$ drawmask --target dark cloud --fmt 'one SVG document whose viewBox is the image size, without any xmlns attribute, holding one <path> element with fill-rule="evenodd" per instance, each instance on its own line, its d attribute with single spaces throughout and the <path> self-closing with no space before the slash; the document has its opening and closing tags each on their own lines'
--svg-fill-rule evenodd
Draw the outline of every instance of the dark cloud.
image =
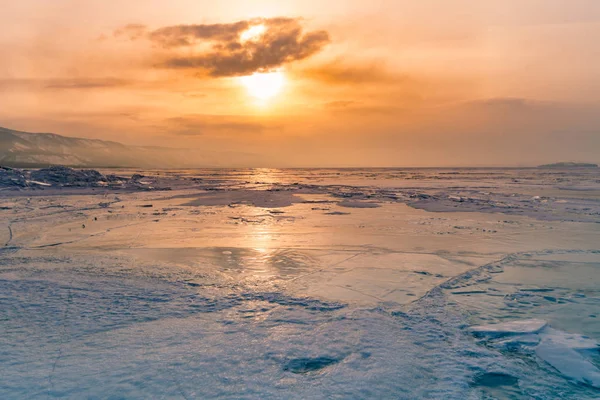
<svg viewBox="0 0 600 400">
<path fill-rule="evenodd" d="M 130 25 L 115 32 L 116 36 L 124 36 L 134 39 L 144 37 L 166 50 L 176 54 L 159 63 L 159 66 L 174 69 L 189 69 L 203 71 L 212 77 L 240 76 L 271 70 L 292 62 L 305 59 L 321 51 L 330 41 L 329 34 L 324 30 L 305 32 L 299 19 L 285 18 L 261 18 L 226 24 L 177 25 L 164 27 L 147 33 L 143 26 Z M 264 25 L 264 32 L 256 37 L 244 41 L 241 37 L 249 28 Z M 181 55 L 178 49 L 184 47 L 198 49 L 196 53 Z"/>
<path fill-rule="evenodd" d="M 171 48 L 185 46 L 190 46 L 200 41 L 215 41 L 236 43 L 241 33 L 248 29 L 251 25 L 251 21 L 239 21 L 239 22 L 228 24 L 179 25 L 163 27 L 149 33 L 148 38 L 152 41 L 166 48 Z M 255 23 L 260 25 L 260 22 Z"/>
</svg>

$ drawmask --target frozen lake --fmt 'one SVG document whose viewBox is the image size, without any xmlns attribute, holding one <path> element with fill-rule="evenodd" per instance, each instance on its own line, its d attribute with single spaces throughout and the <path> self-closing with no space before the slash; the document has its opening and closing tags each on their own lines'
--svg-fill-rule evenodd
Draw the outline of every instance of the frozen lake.
<svg viewBox="0 0 600 400">
<path fill-rule="evenodd" d="M 0 399 L 58 398 L 197 399 L 215 398 L 358 399 L 595 399 L 600 397 L 600 273 L 600 171 L 596 169 L 392 169 L 293 170 L 243 169 L 162 171 L 106 170 L 124 179 L 66 186 L 37 175 L 19 187 L 5 186 L 0 194 L 0 317 Z M 122 183 L 134 173 L 143 175 L 132 184 Z"/>
</svg>

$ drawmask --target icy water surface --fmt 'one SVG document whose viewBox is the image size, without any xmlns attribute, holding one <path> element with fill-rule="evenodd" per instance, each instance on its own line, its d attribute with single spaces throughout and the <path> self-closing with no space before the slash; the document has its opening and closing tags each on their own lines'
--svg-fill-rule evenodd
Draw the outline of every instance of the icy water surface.
<svg viewBox="0 0 600 400">
<path fill-rule="evenodd" d="M 11 188 L 0 190 L 0 242 L 0 399 L 50 398 L 153 398 L 420 399 L 591 399 L 600 398 L 600 356 L 596 340 L 600 342 L 600 176 L 595 169 L 387 170 L 248 170 L 100 171 L 125 176 L 141 173 L 137 187 L 83 186 Z"/>
</svg>

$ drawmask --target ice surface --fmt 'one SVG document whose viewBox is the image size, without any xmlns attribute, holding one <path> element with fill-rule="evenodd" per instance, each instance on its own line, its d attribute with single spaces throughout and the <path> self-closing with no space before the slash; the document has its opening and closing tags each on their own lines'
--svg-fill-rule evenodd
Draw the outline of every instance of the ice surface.
<svg viewBox="0 0 600 400">
<path fill-rule="evenodd" d="M 500 336 L 518 334 L 534 334 L 539 332 L 546 327 L 548 321 L 533 319 L 529 320 L 519 320 L 502 323 L 471 327 L 470 331 L 477 335 Z"/>
<path fill-rule="evenodd" d="M 571 348 L 564 345 L 543 341 L 535 350 L 537 355 L 543 360 L 549 364 L 565 376 L 578 382 L 587 384 L 600 389 L 600 370 L 587 360 L 580 354 Z"/>
<path fill-rule="evenodd" d="M 596 350 L 600 349 L 598 342 L 588 337 L 582 335 L 569 333 L 554 329 L 547 326 L 537 333 L 511 335 L 500 340 L 495 340 L 489 343 L 496 347 L 517 350 L 526 347 L 532 348 L 536 346 L 541 342 L 548 346 L 554 346 L 567 348 L 580 351 L 591 350 Z M 473 332 L 480 334 L 480 332 Z"/>
<path fill-rule="evenodd" d="M 538 357 L 550 365 L 567 378 L 595 387 L 600 388 L 600 370 L 576 350 L 596 350 L 600 347 L 596 341 L 584 336 L 560 331 L 547 326 L 547 322 L 542 320 L 530 319 L 490 325 L 471 327 L 470 331 L 477 336 L 486 335 L 490 341 L 490 346 L 510 351 L 526 351 L 533 349 Z M 500 340 L 493 340 L 500 337 Z M 506 335 L 512 335 L 505 338 Z"/>
<path fill-rule="evenodd" d="M 544 344 L 550 345 L 563 346 L 575 350 L 596 350 L 600 348 L 600 344 L 596 341 L 586 336 L 564 332 L 548 327 L 540 334 L 542 340 Z"/>
<path fill-rule="evenodd" d="M 490 342 L 486 343 L 490 346 L 501 349 L 501 350 L 516 351 L 526 350 L 534 347 L 538 345 L 541 340 L 540 335 L 536 334 L 528 334 L 524 335 L 517 335 L 505 337 L 500 340 Z"/>
<path fill-rule="evenodd" d="M 238 170 L 140 171 L 99 171 L 106 183 L 94 173 L 73 176 L 76 187 L 59 170 L 41 174 L 42 181 L 56 176 L 51 187 L 27 184 L 30 173 L 0 173 L 0 370 L 0 399 L 57 398 L 264 398 L 531 399 L 597 399 L 595 341 L 600 339 L 599 208 L 600 192 L 596 174 L 579 170 Z M 495 327 L 475 338 L 465 326 L 527 320 L 529 326 Z M 530 320 L 548 321 L 550 325 L 534 333 L 516 333 L 536 330 Z M 556 348 L 571 350 L 566 360 L 558 357 Z"/>
<path fill-rule="evenodd" d="M 98 171 L 91 169 L 79 170 L 67 167 L 59 166 L 52 167 L 36 170 L 27 170 L 8 168 L 0 168 L 0 189 L 22 190 L 25 189 L 54 189 L 73 188 L 86 189 L 102 187 L 109 187 L 114 190 L 119 189 L 148 190 L 153 189 L 157 179 L 147 182 L 143 182 L 139 180 L 142 175 L 135 174 L 130 178 L 109 174 L 104 175 Z"/>
</svg>

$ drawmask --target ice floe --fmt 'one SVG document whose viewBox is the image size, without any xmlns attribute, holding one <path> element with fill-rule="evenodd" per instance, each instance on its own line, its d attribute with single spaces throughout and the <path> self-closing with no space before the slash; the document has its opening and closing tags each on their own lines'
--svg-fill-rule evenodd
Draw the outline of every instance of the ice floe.
<svg viewBox="0 0 600 400">
<path fill-rule="evenodd" d="M 543 332 L 542 338 L 544 342 L 553 344 L 557 346 L 561 345 L 574 350 L 592 350 L 599 349 L 599 343 L 589 337 L 577 334 L 572 334 L 564 332 L 548 327 Z"/>
<path fill-rule="evenodd" d="M 600 370 L 576 351 L 564 345 L 557 344 L 549 341 L 542 341 L 540 345 L 535 350 L 538 357 L 545 361 L 566 377 L 581 383 L 587 384 L 596 388 L 600 388 Z"/>
<path fill-rule="evenodd" d="M 533 350 L 540 359 L 551 366 L 567 378 L 577 382 L 589 385 L 596 388 L 600 388 L 600 370 L 589 360 L 584 356 L 585 350 L 596 350 L 600 348 L 598 342 L 583 335 L 568 333 L 549 327 L 547 321 L 536 319 L 527 319 L 494 324 L 471 327 L 469 331 L 479 337 L 485 337 L 488 345 L 502 350 L 519 351 Z"/>
<path fill-rule="evenodd" d="M 518 334 L 529 334 L 538 333 L 547 326 L 547 321 L 536 319 L 531 319 L 529 320 L 521 320 L 495 324 L 476 326 L 469 329 L 476 335 L 499 336 Z"/>
</svg>

